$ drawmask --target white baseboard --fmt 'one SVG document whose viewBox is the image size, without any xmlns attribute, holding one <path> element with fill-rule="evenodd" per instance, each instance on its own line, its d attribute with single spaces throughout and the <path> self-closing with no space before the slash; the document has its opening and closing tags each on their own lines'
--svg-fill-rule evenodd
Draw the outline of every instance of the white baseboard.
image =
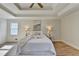
<svg viewBox="0 0 79 59">
<path fill-rule="evenodd" d="M 54 42 L 62 42 L 78 50 L 79 50 L 79 46 L 76 46 L 63 40 L 54 40 Z"/>
<path fill-rule="evenodd" d="M 68 45 L 78 50 L 79 50 L 79 46 L 74 45 L 63 40 L 62 42 L 63 42 Z"/>
</svg>

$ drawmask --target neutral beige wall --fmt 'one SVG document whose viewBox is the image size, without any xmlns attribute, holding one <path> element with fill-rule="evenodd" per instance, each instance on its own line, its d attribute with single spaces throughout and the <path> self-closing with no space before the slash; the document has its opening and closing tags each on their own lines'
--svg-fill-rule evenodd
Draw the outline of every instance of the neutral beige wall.
<svg viewBox="0 0 79 59">
<path fill-rule="evenodd" d="M 4 44 L 2 43 L 6 42 L 6 36 L 7 32 L 6 34 L 7 30 L 7 24 L 6 20 L 0 20 L 0 44 Z"/>
<path fill-rule="evenodd" d="M 52 38 L 53 41 L 60 41 L 60 20 L 55 20 L 57 19 L 53 20 L 42 20 L 42 30 L 46 35 L 47 33 L 46 25 L 47 26 L 52 26 L 53 27 Z"/>
<path fill-rule="evenodd" d="M 18 20 L 8 20 L 7 33 L 7 41 L 10 42 L 16 42 L 15 38 L 19 39 L 18 40 L 22 39 L 25 35 L 24 26 L 26 25 L 30 27 L 32 27 L 33 24 L 32 21 L 28 20 L 26 21 L 20 20 L 22 21 Z M 12 23 L 16 23 L 17 22 L 19 26 L 18 33 L 18 35 L 16 36 L 11 36 L 10 33 L 10 24 Z M 32 30 L 32 29 L 33 28 L 29 29 Z"/>
<path fill-rule="evenodd" d="M 66 43 L 72 46 L 73 47 L 77 48 L 78 50 L 79 48 L 79 12 L 76 12 L 72 14 L 61 19 L 61 39 Z"/>
<path fill-rule="evenodd" d="M 15 38 L 18 38 L 19 40 L 23 38 L 25 35 L 24 26 L 27 25 L 31 28 L 30 30 L 34 29 L 33 28 L 33 20 L 8 20 L 8 27 L 7 31 L 8 29 L 7 34 L 7 41 L 10 42 L 16 42 Z M 49 25 L 55 26 L 55 39 L 58 40 L 60 39 L 60 21 L 58 20 L 43 20 L 41 21 L 42 27 L 41 25 L 42 31 L 46 34 L 47 33 L 46 30 L 46 26 Z M 10 23 L 12 23 L 13 22 L 17 22 L 19 25 L 19 34 L 16 36 L 11 36 L 10 33 Z"/>
</svg>

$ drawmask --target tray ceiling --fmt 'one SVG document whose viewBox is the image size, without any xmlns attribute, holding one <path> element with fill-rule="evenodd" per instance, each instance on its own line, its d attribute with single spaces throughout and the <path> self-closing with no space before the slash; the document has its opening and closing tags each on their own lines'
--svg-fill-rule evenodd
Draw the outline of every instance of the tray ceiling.
<svg viewBox="0 0 79 59">
<path fill-rule="evenodd" d="M 51 17 L 52 18 L 63 17 L 63 15 L 69 15 L 69 14 L 79 10 L 79 6 L 78 8 L 79 4 L 75 3 L 77 4 L 67 3 L 41 3 L 43 6 L 43 8 L 39 8 L 41 7 L 37 4 L 39 3 L 34 3 L 34 4 L 31 9 L 30 6 L 32 3 L 1 3 L 0 5 L 0 9 L 2 9 L 6 12 L 12 15 L 17 18 L 21 17 L 19 18 L 24 17 L 22 18 L 27 17 Z M 3 16 L 3 13 L 2 14 Z M 5 14 L 4 13 L 4 15 L 5 15 Z"/>
</svg>

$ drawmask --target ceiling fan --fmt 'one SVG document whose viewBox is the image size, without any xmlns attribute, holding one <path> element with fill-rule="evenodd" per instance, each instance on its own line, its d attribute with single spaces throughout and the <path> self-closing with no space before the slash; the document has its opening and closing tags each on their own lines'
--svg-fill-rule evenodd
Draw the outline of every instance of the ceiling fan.
<svg viewBox="0 0 79 59">
<path fill-rule="evenodd" d="M 42 7 L 43 9 L 43 5 L 41 3 L 37 3 L 41 9 Z M 34 4 L 33 2 L 30 6 L 30 8 L 32 8 Z"/>
</svg>

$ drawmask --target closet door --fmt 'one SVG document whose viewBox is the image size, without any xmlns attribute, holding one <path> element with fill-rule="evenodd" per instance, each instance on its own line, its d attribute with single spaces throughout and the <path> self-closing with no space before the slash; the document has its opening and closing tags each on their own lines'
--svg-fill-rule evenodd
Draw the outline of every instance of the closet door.
<svg viewBox="0 0 79 59">
<path fill-rule="evenodd" d="M 1 40 L 1 21 L 0 23 L 0 42 Z"/>
<path fill-rule="evenodd" d="M 6 20 L 1 20 L 0 25 L 0 44 L 2 44 L 6 42 L 7 30 L 7 24 Z"/>
</svg>

